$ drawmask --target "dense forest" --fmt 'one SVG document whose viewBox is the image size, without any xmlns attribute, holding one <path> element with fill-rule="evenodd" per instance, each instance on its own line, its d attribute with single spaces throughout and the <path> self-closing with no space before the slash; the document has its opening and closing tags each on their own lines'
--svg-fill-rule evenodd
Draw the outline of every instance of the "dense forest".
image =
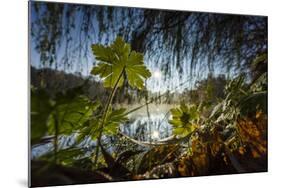
<svg viewBox="0 0 281 188">
<path fill-rule="evenodd" d="M 267 172 L 267 65 L 267 18 L 260 16 L 235 15 L 119 7 L 38 2 L 30 2 L 30 116 L 30 160 L 31 186 L 41 186 L 166 178 L 258 172 Z"/>
</svg>

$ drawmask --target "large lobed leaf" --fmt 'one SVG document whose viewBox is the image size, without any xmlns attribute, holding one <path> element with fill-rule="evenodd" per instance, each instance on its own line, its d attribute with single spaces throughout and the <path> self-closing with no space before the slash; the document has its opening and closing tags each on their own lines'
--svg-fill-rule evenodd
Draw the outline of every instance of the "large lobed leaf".
<svg viewBox="0 0 281 188">
<path fill-rule="evenodd" d="M 115 41 L 109 46 L 105 46 L 98 44 L 92 45 L 92 51 L 96 58 L 100 63 L 92 69 L 91 74 L 97 75 L 104 80 L 104 87 L 108 87 L 113 88 L 116 83 L 118 88 L 124 84 L 125 74 L 130 86 L 135 88 L 142 89 L 144 86 L 144 80 L 150 77 L 151 75 L 150 71 L 146 67 L 143 62 L 143 54 L 132 51 L 130 45 L 124 41 L 121 37 L 117 37 Z"/>
</svg>

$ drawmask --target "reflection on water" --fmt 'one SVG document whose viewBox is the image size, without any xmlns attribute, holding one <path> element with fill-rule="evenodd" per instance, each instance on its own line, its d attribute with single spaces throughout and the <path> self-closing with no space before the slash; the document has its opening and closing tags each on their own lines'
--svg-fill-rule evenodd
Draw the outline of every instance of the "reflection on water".
<svg viewBox="0 0 281 188">
<path fill-rule="evenodd" d="M 156 141 L 170 136 L 172 132 L 172 128 L 168 121 L 170 115 L 168 110 L 173 107 L 169 105 L 149 105 L 149 116 L 145 107 L 137 111 L 136 111 L 129 115 L 129 121 L 125 124 L 120 126 L 120 130 L 125 134 L 137 140 L 144 141 Z M 32 159 L 53 150 L 53 143 L 48 143 L 46 144 L 40 145 L 32 148 L 31 157 Z M 73 134 L 69 136 L 59 136 L 59 148 L 64 149 L 69 147 L 75 144 L 75 139 L 77 135 Z M 91 151 L 95 148 L 96 142 L 89 137 L 88 137 L 77 146 L 83 148 L 86 152 Z M 136 108 L 132 106 L 131 108 Z"/>
<path fill-rule="evenodd" d="M 171 127 L 168 122 L 167 120 L 168 116 L 167 114 L 150 114 L 150 117 L 146 116 L 140 116 L 127 123 L 126 124 L 121 126 L 121 131 L 127 135 L 135 139 L 142 141 L 158 140 L 167 137 L 171 135 Z"/>
<path fill-rule="evenodd" d="M 53 150 L 54 148 L 53 143 L 51 142 L 49 143 L 48 143 L 36 146 L 33 146 L 31 153 L 31 159 L 33 159 L 49 152 Z M 58 148 L 63 149 L 65 149 L 75 145 L 76 141 L 77 134 L 72 134 L 68 136 L 59 136 L 58 147 Z M 83 141 L 76 146 L 76 147 L 80 148 L 84 148 L 83 149 L 86 154 L 93 150 L 95 148 L 96 142 L 91 139 L 90 137 L 86 137 Z"/>
<path fill-rule="evenodd" d="M 122 132 L 131 137 L 137 140 L 144 141 L 155 141 L 171 136 L 172 130 L 171 125 L 167 122 L 170 117 L 170 112 L 169 114 L 170 109 L 174 107 L 174 105 L 161 104 L 157 105 L 152 104 L 148 106 L 148 109 L 145 107 L 137 111 L 136 111 L 129 115 L 130 121 L 124 125 L 120 127 Z M 133 109 L 137 106 L 131 106 L 129 108 Z"/>
</svg>

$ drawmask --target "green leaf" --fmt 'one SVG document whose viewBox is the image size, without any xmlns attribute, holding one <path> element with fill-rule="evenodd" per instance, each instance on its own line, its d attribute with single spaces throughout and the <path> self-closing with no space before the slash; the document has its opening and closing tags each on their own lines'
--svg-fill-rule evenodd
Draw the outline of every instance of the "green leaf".
<svg viewBox="0 0 281 188">
<path fill-rule="evenodd" d="M 52 105 L 51 100 L 47 93 L 44 91 L 45 90 L 32 88 L 31 91 L 31 143 L 34 144 L 40 141 L 41 138 L 46 134 L 47 130 L 47 122 L 50 114 L 52 110 Z"/>
<path fill-rule="evenodd" d="M 49 134 L 54 134 L 55 130 L 55 120 L 57 120 L 59 132 L 59 134 L 63 134 L 67 135 L 71 134 L 74 130 L 78 130 L 83 127 L 86 122 L 91 118 L 94 111 L 100 106 L 100 102 L 92 102 L 87 98 L 82 96 L 78 96 L 74 98 L 69 98 L 69 100 L 65 100 L 58 103 L 57 104 L 54 109 L 50 115 L 48 123 L 48 130 Z"/>
<path fill-rule="evenodd" d="M 84 155 L 84 153 L 83 149 L 79 148 L 65 148 L 67 149 L 62 149 L 58 151 L 56 155 L 57 159 L 60 163 L 61 164 L 67 166 L 69 165 L 70 166 L 79 158 Z M 53 161 L 54 159 L 53 151 L 51 151 L 39 157 L 40 160 L 49 161 Z"/>
<path fill-rule="evenodd" d="M 240 105 L 239 108 L 240 106 L 241 115 L 245 116 L 250 115 L 255 115 L 258 110 L 260 110 L 265 113 L 267 113 L 267 102 L 268 96 L 267 91 L 263 91 L 261 92 L 257 92 L 250 95 L 241 99 Z"/>
<path fill-rule="evenodd" d="M 115 57 L 111 48 L 109 47 L 105 47 L 102 45 L 96 44 L 98 45 L 92 45 L 92 50 L 96 57 L 96 59 L 104 62 L 110 63 L 114 61 L 115 59 Z"/>
<path fill-rule="evenodd" d="M 97 75 L 104 80 L 104 87 L 113 88 L 118 81 L 117 87 L 121 87 L 124 83 L 125 75 L 128 80 L 129 85 L 134 88 L 142 89 L 144 86 L 144 80 L 150 77 L 151 75 L 150 71 L 146 67 L 143 62 L 143 54 L 132 51 L 130 45 L 126 43 L 121 37 L 117 37 L 115 41 L 109 46 L 105 46 L 98 44 L 92 45 L 92 51 L 96 58 L 100 63 L 92 69 L 91 74 Z"/>
<path fill-rule="evenodd" d="M 118 57 L 124 57 L 124 58 L 128 57 L 129 53 L 130 53 L 131 49 L 130 45 L 123 40 L 122 37 L 118 36 L 111 46 L 111 49 L 116 53 Z"/>
<path fill-rule="evenodd" d="M 144 82 L 142 81 L 152 76 L 150 72 L 145 66 L 143 62 L 143 55 L 134 51 L 130 54 L 128 61 L 128 62 L 126 65 L 126 69 L 125 69 L 129 84 L 133 87 L 138 87 L 136 88 L 141 89 L 144 87 Z"/>
<path fill-rule="evenodd" d="M 196 127 L 197 122 L 199 119 L 199 113 L 196 106 L 186 106 L 185 104 L 181 104 L 179 108 L 174 108 L 170 110 L 170 111 L 172 115 L 172 119 L 168 121 L 173 127 L 173 134 L 178 135 L 184 137 L 188 135 L 194 131 Z"/>
<path fill-rule="evenodd" d="M 126 110 L 125 108 L 121 108 L 121 109 L 114 110 L 110 109 L 108 114 L 105 120 L 104 127 L 104 133 L 107 135 L 113 135 L 117 133 L 120 124 L 121 124 L 127 121 L 128 119 L 126 114 Z"/>
<path fill-rule="evenodd" d="M 105 135 L 113 135 L 117 133 L 118 129 L 120 124 L 125 122 L 128 120 L 126 112 L 126 109 L 122 108 L 121 109 L 113 110 L 110 108 L 108 113 L 105 119 L 103 131 L 104 136 Z M 76 140 L 78 143 L 84 140 L 85 137 L 90 135 L 92 140 L 96 140 L 98 137 L 101 130 L 102 129 L 98 127 L 101 123 L 102 119 L 98 118 L 92 118 L 87 126 L 85 126 L 79 131 L 81 131 L 79 135 L 77 136 Z"/>
<path fill-rule="evenodd" d="M 93 118 L 89 120 L 88 123 L 84 124 L 84 125 L 80 130 L 80 132 L 76 138 L 76 140 L 78 143 L 82 142 L 85 138 L 86 136 L 90 136 L 92 140 L 98 139 L 97 138 L 99 134 L 99 130 L 98 126 L 100 121 L 96 118 Z"/>
</svg>

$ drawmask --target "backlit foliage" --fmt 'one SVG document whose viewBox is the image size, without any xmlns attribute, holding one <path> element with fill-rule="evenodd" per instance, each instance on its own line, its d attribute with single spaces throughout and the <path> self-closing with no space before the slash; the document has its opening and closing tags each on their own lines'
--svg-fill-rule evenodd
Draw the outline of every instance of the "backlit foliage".
<svg viewBox="0 0 281 188">
<path fill-rule="evenodd" d="M 144 80 L 150 77 L 151 75 L 150 71 L 146 67 L 143 62 L 143 55 L 134 51 L 131 51 L 131 48 L 130 44 L 125 43 L 121 37 L 117 37 L 115 41 L 109 46 L 105 46 L 97 44 L 93 45 L 92 48 L 93 54 L 95 55 L 96 59 L 100 61 L 98 65 L 92 69 L 92 74 L 97 75 L 104 79 L 104 87 L 109 87 L 113 88 L 117 80 L 119 80 L 117 87 L 123 86 L 125 76 L 127 77 L 129 85 L 134 88 L 142 89 L 144 86 Z"/>
<path fill-rule="evenodd" d="M 32 147 L 46 143 L 52 143 L 52 149 L 32 161 L 33 176 L 36 180 L 35 185 L 50 184 L 54 171 L 58 182 L 65 182 L 65 174 L 75 182 L 99 182 L 125 180 L 207 175 L 267 171 L 267 72 L 257 72 L 257 78 L 250 82 L 243 74 L 229 80 L 221 79 L 219 83 L 226 82 L 224 90 L 220 91 L 219 98 L 214 98 L 212 91 L 216 80 L 209 76 L 210 81 L 202 81 L 197 91 L 207 93 L 206 97 L 207 101 L 197 100 L 193 103 L 181 101 L 180 105 L 169 110 L 167 114 L 172 130 L 172 136 L 162 140 L 151 140 L 147 142 L 143 142 L 130 137 L 120 131 L 120 126 L 130 121 L 129 114 L 146 106 L 148 112 L 148 105 L 154 101 L 146 101 L 146 104 L 129 111 L 113 104 L 113 100 L 123 85 L 127 83 L 133 88 L 147 92 L 144 82 L 152 75 L 143 62 L 143 54 L 131 50 L 131 46 L 118 36 L 113 43 L 107 46 L 96 44 L 92 46 L 93 54 L 99 62 L 92 70 L 92 74 L 99 77 L 108 94 L 105 100 L 90 99 L 83 91 L 84 85 L 53 94 L 48 93 L 46 88 L 31 88 L 31 141 Z M 75 136 L 75 141 L 66 147 L 62 147 L 60 139 L 67 135 Z M 81 147 L 81 143 L 90 138 L 95 143 L 93 147 Z M 264 62 L 267 56 L 263 54 L 253 62 L 253 66 Z"/>
</svg>

